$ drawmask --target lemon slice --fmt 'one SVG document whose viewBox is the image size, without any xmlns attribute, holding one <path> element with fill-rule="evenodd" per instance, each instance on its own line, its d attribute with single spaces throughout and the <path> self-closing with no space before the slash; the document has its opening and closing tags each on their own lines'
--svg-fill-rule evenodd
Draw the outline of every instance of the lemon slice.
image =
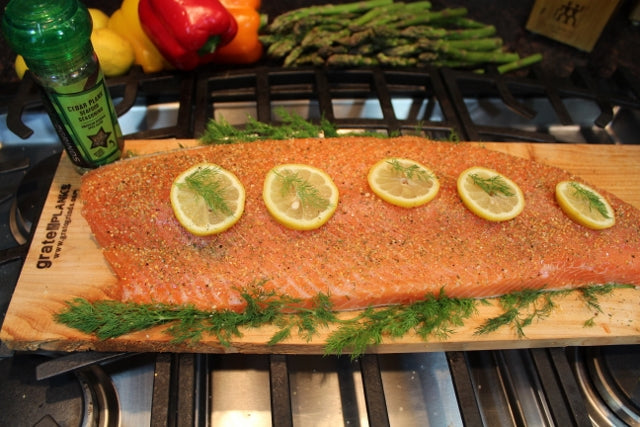
<svg viewBox="0 0 640 427">
<path fill-rule="evenodd" d="M 203 163 L 194 166 L 183 172 L 174 180 L 171 188 L 170 199 L 174 214 L 183 227 L 193 234 L 202 236 L 219 233 L 228 229 L 238 221 L 243 213 L 246 195 L 243 185 L 234 174 L 217 165 L 208 163 Z"/>
<path fill-rule="evenodd" d="M 490 221 L 504 221 L 512 219 L 521 213 L 525 205 L 524 195 L 518 185 L 503 175 L 493 170 L 482 167 L 471 167 L 460 174 L 457 181 L 458 192 L 466 207 L 480 217 Z"/>
<path fill-rule="evenodd" d="M 263 198 L 267 208 L 273 218 L 288 228 L 299 230 L 310 230 L 318 228 L 328 221 L 335 211 L 337 207 L 339 196 L 338 190 L 331 178 L 322 170 L 308 165 L 300 164 L 283 164 L 275 167 L 268 172 L 264 182 L 263 193 Z"/>
<path fill-rule="evenodd" d="M 389 203 L 399 206 L 409 208 L 425 204 L 433 199 L 438 193 L 440 185 L 435 173 L 425 166 L 412 160 L 401 158 L 387 158 L 380 161 L 371 167 L 367 177 L 370 187 L 375 194 Z"/>
<path fill-rule="evenodd" d="M 611 206 L 602 195 L 592 188 L 584 184 L 573 181 L 562 181 L 556 185 L 556 199 L 563 210 L 571 219 L 580 224 L 592 229 L 603 229 L 611 227 L 615 224 L 615 214 Z"/>
</svg>

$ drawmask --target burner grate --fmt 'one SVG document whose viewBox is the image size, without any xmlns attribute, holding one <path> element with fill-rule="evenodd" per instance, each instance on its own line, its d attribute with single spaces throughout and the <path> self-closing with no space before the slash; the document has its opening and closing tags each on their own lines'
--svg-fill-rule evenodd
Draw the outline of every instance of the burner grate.
<svg viewBox="0 0 640 427">
<path fill-rule="evenodd" d="M 248 71 L 243 70 L 221 74 L 206 75 L 198 79 L 194 125 L 195 135 L 202 135 L 209 120 L 223 118 L 233 125 L 245 124 L 247 113 L 260 121 L 277 122 L 276 108 L 282 107 L 294 112 L 308 120 L 315 121 L 325 118 L 344 131 L 382 131 L 390 134 L 419 131 L 433 138 L 446 139 L 453 133 L 459 134 L 460 126 L 437 71 L 427 72 L 423 71 L 345 70 L 308 69 L 288 70 L 262 68 Z"/>
<path fill-rule="evenodd" d="M 118 399 L 111 380 L 100 367 L 96 365 L 44 380 L 37 380 L 35 373 L 38 365 L 50 359 L 48 356 L 35 354 L 18 354 L 11 358 L 0 359 L 0 418 L 0 422 L 7 425 L 42 426 L 46 425 L 67 426 L 73 425 L 114 427 L 119 425 Z"/>
<path fill-rule="evenodd" d="M 585 68 L 577 68 L 568 79 L 559 79 L 543 73 L 534 66 L 528 76 L 501 76 L 492 69 L 481 75 L 458 70 L 442 69 L 443 77 L 463 127 L 464 140 L 476 141 L 582 142 L 591 143 L 618 143 L 608 129 L 620 111 L 640 109 L 637 85 L 627 71 L 621 68 L 616 74 L 616 78 L 604 81 L 595 79 Z M 572 133 L 556 132 L 553 127 L 561 129 L 576 128 Z M 487 111 L 482 111 L 483 103 L 492 105 Z M 635 139 L 629 143 L 638 143 Z"/>
<path fill-rule="evenodd" d="M 111 79 L 109 85 L 120 121 L 127 120 L 126 113 L 137 107 L 145 110 L 146 123 L 135 123 L 128 127 L 136 129 L 124 136 L 127 139 L 191 138 L 193 134 L 191 119 L 192 100 L 194 89 L 194 74 L 164 72 L 147 76 L 139 67 L 134 67 L 131 72 L 124 76 Z M 175 121 L 167 124 L 161 114 L 162 107 L 167 104 L 175 105 L 177 111 Z"/>
<path fill-rule="evenodd" d="M 568 79 L 557 79 L 533 68 L 527 76 L 501 76 L 490 68 L 483 74 L 447 69 L 393 70 L 371 69 L 348 70 L 315 68 L 290 70 L 258 66 L 250 69 L 202 70 L 192 73 L 162 73 L 145 76 L 140 69 L 108 81 L 121 119 L 130 130 L 126 139 L 192 138 L 202 135 L 210 118 L 223 118 L 237 126 L 246 123 L 247 113 L 258 120 L 277 124 L 277 109 L 282 107 L 312 121 L 328 118 L 342 131 L 373 131 L 385 133 L 419 133 L 435 139 L 510 141 L 614 143 L 637 143 L 640 120 L 640 94 L 637 82 L 622 68 L 606 81 L 595 79 L 584 69 L 579 69 Z M 278 355 L 258 355 L 247 357 L 236 355 L 152 354 L 154 368 L 151 425 L 207 425 L 216 399 L 224 392 L 214 388 L 209 374 L 241 367 L 243 376 L 258 371 L 268 398 L 262 402 L 273 425 L 294 425 L 300 400 L 299 392 L 304 375 L 336 375 L 340 387 L 338 411 L 344 423 L 356 424 L 364 419 L 369 425 L 392 425 L 394 420 L 409 418 L 396 408 L 399 401 L 390 379 L 401 356 L 369 354 L 352 363 L 347 357 L 321 358 Z M 421 376 L 421 369 L 432 371 L 439 357 L 446 367 L 447 380 L 430 378 L 420 383 L 422 394 L 427 383 L 451 385 L 454 419 L 440 418 L 433 425 L 519 425 L 534 420 L 546 425 L 590 425 L 589 416 L 574 379 L 564 349 L 533 349 L 529 350 L 438 353 L 433 359 L 420 354 L 411 356 L 410 379 Z M 11 105 L 9 125 L 23 132 L 31 122 L 23 123 L 20 115 L 39 110 L 33 90 L 25 79 L 19 91 L 24 100 Z M 28 247 L 27 243 L 0 249 L 0 274 L 9 271 L 14 277 L 7 282 L 15 284 Z M 52 152 L 47 147 L 42 154 L 12 157 L 10 162 L 0 157 L 0 166 L 8 166 L 4 176 L 25 176 Z M 434 394 L 422 395 L 416 392 L 411 412 L 427 418 L 440 415 L 447 403 L 435 401 Z M 0 186 L 0 205 L 6 208 L 17 196 Z M 28 202 L 29 220 L 36 223 L 42 201 Z M 7 301 L 0 299 L 0 310 L 6 307 L 13 289 L 0 288 Z M 38 176 L 53 176 L 54 167 Z M 165 107 L 172 111 L 169 118 L 164 117 Z M 4 147 L 0 155 L 11 154 Z M 331 366 L 322 371 L 323 362 Z"/>
</svg>

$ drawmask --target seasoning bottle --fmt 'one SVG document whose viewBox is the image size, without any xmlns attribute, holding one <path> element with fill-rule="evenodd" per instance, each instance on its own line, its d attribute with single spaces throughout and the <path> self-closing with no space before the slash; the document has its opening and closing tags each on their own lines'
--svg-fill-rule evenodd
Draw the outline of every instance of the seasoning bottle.
<svg viewBox="0 0 640 427">
<path fill-rule="evenodd" d="M 120 158 L 124 141 L 112 100 L 107 88 L 102 71 L 90 40 L 92 21 L 86 7 L 77 0 L 11 0 L 6 6 L 2 22 L 2 29 L 9 44 L 15 52 L 22 55 L 29 70 L 42 90 L 44 104 L 59 137 L 71 160 L 81 173 L 116 160 Z"/>
</svg>

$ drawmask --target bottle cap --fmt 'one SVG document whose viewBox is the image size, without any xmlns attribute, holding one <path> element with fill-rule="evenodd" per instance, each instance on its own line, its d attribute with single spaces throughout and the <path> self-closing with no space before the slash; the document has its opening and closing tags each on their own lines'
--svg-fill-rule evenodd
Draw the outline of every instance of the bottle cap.
<svg viewBox="0 0 640 427">
<path fill-rule="evenodd" d="M 28 67 L 38 66 L 44 63 L 52 63 L 57 60 L 59 64 L 71 61 L 79 56 L 83 58 L 87 53 L 92 51 L 90 40 L 92 25 L 91 17 L 86 7 L 77 0 L 58 0 L 54 1 L 40 0 L 11 0 L 6 7 L 2 22 L 2 29 L 9 44 L 15 52 L 23 56 Z"/>
</svg>

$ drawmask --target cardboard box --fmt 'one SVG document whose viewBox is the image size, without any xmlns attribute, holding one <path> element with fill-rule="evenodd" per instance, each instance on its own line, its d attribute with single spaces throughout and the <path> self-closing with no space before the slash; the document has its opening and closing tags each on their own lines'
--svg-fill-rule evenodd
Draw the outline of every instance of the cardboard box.
<svg viewBox="0 0 640 427">
<path fill-rule="evenodd" d="M 537 33 L 587 52 L 592 50 L 607 23 L 619 4 L 619 0 L 536 0 L 533 7 L 526 25 L 527 30 Z"/>
</svg>

